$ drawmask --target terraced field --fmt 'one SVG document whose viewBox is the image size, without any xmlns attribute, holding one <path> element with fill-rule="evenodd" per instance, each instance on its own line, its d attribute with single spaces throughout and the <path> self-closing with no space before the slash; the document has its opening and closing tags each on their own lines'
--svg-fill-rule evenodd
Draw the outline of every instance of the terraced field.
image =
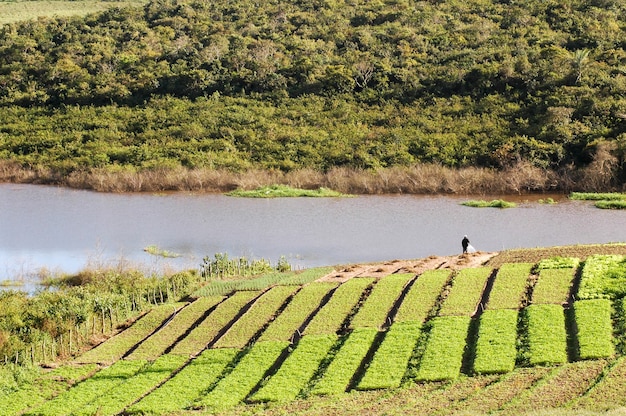
<svg viewBox="0 0 626 416">
<path fill-rule="evenodd" d="M 499 255 L 480 267 L 428 270 L 420 273 L 392 272 L 384 276 L 363 275 L 338 281 L 330 274 L 319 280 L 299 285 L 276 285 L 258 290 L 238 290 L 218 295 L 201 296 L 191 301 L 165 305 L 154 309 L 121 333 L 17 390 L 0 397 L 0 415 L 73 415 L 256 414 L 378 414 L 382 413 L 419 414 L 519 414 L 538 410 L 577 413 L 625 408 L 626 404 L 626 359 L 623 354 L 625 343 L 626 255 L 592 253 L 577 257 L 532 255 L 502 262 Z"/>
</svg>

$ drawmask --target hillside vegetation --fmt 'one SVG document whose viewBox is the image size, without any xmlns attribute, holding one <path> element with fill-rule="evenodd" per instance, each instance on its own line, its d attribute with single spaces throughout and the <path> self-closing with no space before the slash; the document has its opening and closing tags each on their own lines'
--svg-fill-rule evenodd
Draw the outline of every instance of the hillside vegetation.
<svg viewBox="0 0 626 416">
<path fill-rule="evenodd" d="M 471 167 L 510 169 L 520 166 L 550 173 L 511 189 L 516 191 L 571 188 L 596 190 L 620 188 L 624 178 L 623 162 L 626 145 L 626 53 L 624 49 L 626 4 L 616 0 L 572 1 L 374 1 L 312 0 L 251 2 L 247 0 L 228 1 L 156 0 L 142 7 L 118 8 L 84 16 L 43 19 L 0 26 L 0 155 L 3 180 L 44 181 L 95 187 L 98 180 L 83 180 L 82 174 L 103 180 L 146 171 L 161 175 L 177 169 L 238 171 L 259 170 L 327 172 L 337 168 L 376 170 L 430 164 L 456 169 Z"/>
<path fill-rule="evenodd" d="M 482 266 L 457 269 L 430 269 L 417 274 L 400 269 L 378 278 L 365 274 L 337 281 L 338 273 L 321 269 L 306 271 L 308 284 L 297 283 L 287 274 L 264 288 L 234 290 L 210 283 L 186 301 L 157 306 L 116 335 L 56 368 L 25 377 L 16 371 L 14 384 L 0 389 L 0 413 L 10 415 L 248 414 L 252 413 L 345 414 L 379 413 L 456 414 L 461 411 L 472 413 L 520 414 L 534 410 L 576 414 L 619 409 L 626 407 L 625 346 L 626 255 L 622 254 L 595 254 L 624 250 L 624 245 L 571 247 L 570 252 L 584 257 L 543 256 L 540 251 L 529 250 L 524 261 L 512 262 L 498 255 Z M 568 247 L 554 249 L 566 253 Z"/>
</svg>

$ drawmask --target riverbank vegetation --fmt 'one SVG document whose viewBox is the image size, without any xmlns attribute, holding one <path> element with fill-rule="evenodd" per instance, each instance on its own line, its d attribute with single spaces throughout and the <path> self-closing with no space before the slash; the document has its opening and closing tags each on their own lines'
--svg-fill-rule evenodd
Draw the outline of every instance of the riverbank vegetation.
<svg viewBox="0 0 626 416">
<path fill-rule="evenodd" d="M 311 190 L 294 188 L 286 185 L 271 185 L 249 190 L 238 189 L 227 193 L 228 196 L 256 198 L 268 198 L 291 197 L 343 197 L 348 196 L 327 188 L 320 188 Z"/>
<path fill-rule="evenodd" d="M 500 208 L 512 208 L 517 206 L 517 204 L 513 202 L 507 201 L 500 199 L 494 200 L 489 201 L 483 200 L 471 200 L 462 202 L 461 205 L 472 207 L 485 208 L 483 207 Z"/>
<path fill-rule="evenodd" d="M 1 180 L 51 183 L 108 191 L 133 191 L 175 189 L 230 190 L 240 187 L 232 178 L 253 177 L 255 186 L 285 183 L 298 188 L 297 180 L 347 193 L 408 192 L 484 192 L 484 188 L 499 188 L 506 192 L 551 191 L 620 191 L 625 178 L 626 128 L 626 88 L 623 4 L 615 1 L 558 3 L 538 1 L 510 4 L 488 0 L 477 2 L 340 2 L 250 3 L 246 0 L 203 3 L 190 0 L 155 0 L 142 7 L 116 8 L 84 16 L 49 18 L 0 26 L 0 138 Z M 263 181 L 249 171 L 281 176 L 284 180 Z M 418 172 L 431 169 L 433 175 L 423 180 Z M 341 182 L 334 187 L 327 175 Z M 351 172 L 350 180 L 340 175 Z"/>
<path fill-rule="evenodd" d="M 296 410 L 298 414 L 323 413 L 340 407 L 345 414 L 359 414 L 373 406 L 382 413 L 404 412 L 454 414 L 459 412 L 519 414 L 529 410 L 565 414 L 606 411 L 626 406 L 624 381 L 625 323 L 623 268 L 626 263 L 626 244 L 613 244 L 517 250 L 500 253 L 478 268 L 428 270 L 418 275 L 397 270 L 376 278 L 363 276 L 335 282 L 332 270 L 309 270 L 310 280 L 297 283 L 269 279 L 264 287 L 230 289 L 220 293 L 172 298 L 139 311 L 110 337 L 110 327 L 95 348 L 71 350 L 59 360 L 55 357 L 0 365 L 0 412 L 4 414 L 48 414 L 71 411 L 76 414 L 250 414 L 273 414 Z M 3 300 L 0 304 L 3 327 L 22 318 L 14 311 L 27 311 Z M 71 300 L 74 296 L 62 290 L 54 293 Z M 559 272 L 559 279 L 550 278 L 550 271 Z M 40 363 L 50 364 L 54 369 L 39 368 Z M 62 310 L 45 305 L 49 313 Z M 75 286 L 87 291 L 89 285 Z"/>
</svg>

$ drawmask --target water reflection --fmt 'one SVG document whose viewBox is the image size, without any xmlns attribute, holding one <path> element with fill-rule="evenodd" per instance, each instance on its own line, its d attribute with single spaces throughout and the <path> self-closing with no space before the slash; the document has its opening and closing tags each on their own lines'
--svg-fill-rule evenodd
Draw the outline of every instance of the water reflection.
<svg viewBox="0 0 626 416">
<path fill-rule="evenodd" d="M 467 233 L 473 246 L 482 251 L 497 251 L 510 248 L 624 241 L 623 231 L 626 227 L 626 211 L 599 210 L 588 203 L 563 199 L 553 205 L 521 200 L 518 209 L 469 208 L 459 204 L 468 197 L 428 196 L 362 196 L 351 198 L 245 199 L 203 194 L 106 194 L 44 186 L 0 184 L 0 281 L 26 275 L 42 267 L 55 271 L 74 272 L 86 266 L 121 261 L 140 264 L 147 269 L 198 267 L 204 256 L 224 251 L 232 256 L 245 256 L 276 261 L 284 254 L 294 266 L 301 267 L 415 258 L 461 253 L 461 237 Z M 183 256 L 174 260 L 148 255 L 144 250 L 149 244 Z"/>
</svg>

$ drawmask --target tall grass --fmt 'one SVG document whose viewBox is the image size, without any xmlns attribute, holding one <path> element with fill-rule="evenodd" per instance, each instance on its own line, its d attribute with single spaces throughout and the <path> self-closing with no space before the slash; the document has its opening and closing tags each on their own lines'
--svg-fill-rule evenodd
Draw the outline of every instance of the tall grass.
<svg viewBox="0 0 626 416">
<path fill-rule="evenodd" d="M 143 169 L 130 167 L 100 168 L 74 172 L 66 176 L 45 168 L 30 169 L 9 161 L 0 161 L 0 182 L 53 184 L 105 192 L 152 192 L 171 191 L 228 192 L 235 189 L 250 190 L 269 185 L 281 184 L 303 189 L 327 188 L 345 194 L 385 194 L 392 193 L 415 194 L 510 194 L 545 191 L 569 191 L 576 183 L 576 172 L 556 172 L 538 168 L 524 162 L 504 170 L 470 167 L 454 169 L 435 164 L 418 164 L 410 166 L 399 166 L 373 170 L 365 170 L 342 167 L 336 167 L 324 172 L 311 169 L 304 169 L 287 172 L 252 169 L 240 172 L 202 168 L 190 169 L 181 167 L 169 168 Z"/>
</svg>

